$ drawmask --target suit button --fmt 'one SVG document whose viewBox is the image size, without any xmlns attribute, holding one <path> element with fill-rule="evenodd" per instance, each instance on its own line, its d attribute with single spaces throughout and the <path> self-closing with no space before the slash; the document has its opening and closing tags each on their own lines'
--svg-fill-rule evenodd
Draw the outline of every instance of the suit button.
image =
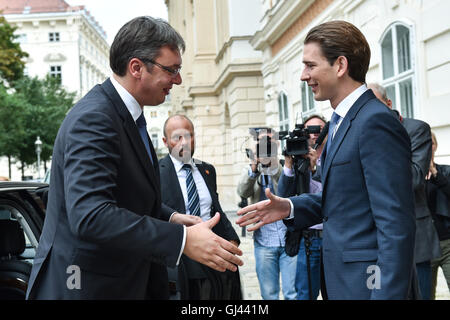
<svg viewBox="0 0 450 320">
<path fill-rule="evenodd" d="M 329 219 L 327 218 L 329 217 L 325 216 L 324 215 L 323 222 L 325 222 Z"/>
</svg>

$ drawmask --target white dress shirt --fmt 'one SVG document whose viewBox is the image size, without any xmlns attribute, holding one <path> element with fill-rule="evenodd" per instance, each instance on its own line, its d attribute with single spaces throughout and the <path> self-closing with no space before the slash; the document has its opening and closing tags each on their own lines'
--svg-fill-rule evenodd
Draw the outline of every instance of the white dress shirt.
<svg viewBox="0 0 450 320">
<path fill-rule="evenodd" d="M 211 217 L 210 213 L 212 204 L 212 199 L 205 181 L 194 161 L 193 162 L 192 158 L 188 164 L 192 166 L 192 171 L 193 179 L 195 183 L 199 197 L 200 205 L 200 216 L 203 221 L 208 221 Z M 188 206 L 188 199 L 186 181 L 187 172 L 183 168 L 184 163 L 177 159 L 171 155 L 169 155 L 174 165 L 182 192 L 183 196 L 185 202 L 186 214 L 191 214 Z"/>
</svg>

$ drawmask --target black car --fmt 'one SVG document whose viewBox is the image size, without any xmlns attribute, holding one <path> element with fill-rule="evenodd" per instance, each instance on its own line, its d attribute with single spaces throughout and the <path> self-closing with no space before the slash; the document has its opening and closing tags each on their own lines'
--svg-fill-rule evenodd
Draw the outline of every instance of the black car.
<svg viewBox="0 0 450 320">
<path fill-rule="evenodd" d="M 16 182 L 2 181 L 0 184 L 0 300 L 21 299 L 25 298 L 26 291 L 33 261 L 43 225 L 45 212 L 45 207 L 44 202 L 46 198 L 48 190 L 48 184 L 28 182 Z"/>
</svg>

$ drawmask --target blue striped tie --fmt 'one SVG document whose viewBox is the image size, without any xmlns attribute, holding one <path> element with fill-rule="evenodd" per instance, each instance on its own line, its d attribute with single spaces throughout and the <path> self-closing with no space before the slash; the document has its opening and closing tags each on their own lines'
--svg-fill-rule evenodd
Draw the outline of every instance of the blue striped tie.
<svg viewBox="0 0 450 320">
<path fill-rule="evenodd" d="M 186 171 L 186 183 L 188 199 L 188 205 L 190 214 L 193 215 L 200 216 L 200 204 L 199 197 L 192 173 L 192 169 L 190 165 L 188 164 L 184 164 L 182 168 Z"/>
<path fill-rule="evenodd" d="M 335 112 L 333 112 L 330 122 L 328 134 L 327 145 L 327 155 L 328 155 L 331 144 L 334 137 L 333 137 L 335 133 L 336 127 L 338 122 L 341 117 Z"/>
</svg>

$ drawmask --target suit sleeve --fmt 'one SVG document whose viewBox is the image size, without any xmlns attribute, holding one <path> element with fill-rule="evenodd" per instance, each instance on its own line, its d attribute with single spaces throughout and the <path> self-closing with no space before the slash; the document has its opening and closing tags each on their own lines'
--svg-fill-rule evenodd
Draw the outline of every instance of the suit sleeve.
<svg viewBox="0 0 450 320">
<path fill-rule="evenodd" d="M 376 113 L 363 124 L 359 140 L 360 159 L 368 194 L 370 207 L 377 231 L 378 256 L 377 264 L 380 269 L 381 284 L 380 289 L 372 290 L 371 299 L 404 299 L 404 293 L 408 291 L 408 286 L 413 263 L 415 228 L 414 205 L 414 197 L 411 182 L 411 152 L 408 134 L 398 120 L 387 113 Z"/>
<path fill-rule="evenodd" d="M 411 145 L 412 159 L 412 173 L 413 189 L 417 190 L 424 187 L 425 182 L 425 177 L 428 172 L 431 158 L 431 146 L 432 148 L 431 131 L 429 126 L 427 123 L 420 121 L 420 124 L 415 131 L 414 129 L 410 134 Z"/>
<path fill-rule="evenodd" d="M 294 207 L 294 218 L 289 220 L 284 220 L 284 222 L 290 230 L 302 230 L 309 227 L 322 222 L 323 218 L 321 207 L 322 203 L 322 192 L 313 194 L 309 193 L 300 194 L 302 195 L 289 198 L 291 200 Z"/>
<path fill-rule="evenodd" d="M 285 175 L 282 171 L 279 181 L 278 179 L 278 186 L 277 195 L 281 197 L 286 197 L 293 196 L 295 193 L 295 187 L 296 177 L 294 176 L 290 177 Z"/>
<path fill-rule="evenodd" d="M 100 248 L 116 254 L 133 258 L 139 257 L 170 266 L 175 266 L 181 249 L 184 235 L 183 226 L 169 223 L 146 215 L 142 216 L 123 208 L 117 206 L 114 194 L 117 183 L 119 162 L 125 160 L 120 158 L 120 135 L 115 129 L 115 123 L 108 115 L 98 112 L 82 115 L 75 119 L 66 132 L 64 156 L 64 175 L 66 207 L 71 230 L 79 238 L 96 244 Z"/>
</svg>

